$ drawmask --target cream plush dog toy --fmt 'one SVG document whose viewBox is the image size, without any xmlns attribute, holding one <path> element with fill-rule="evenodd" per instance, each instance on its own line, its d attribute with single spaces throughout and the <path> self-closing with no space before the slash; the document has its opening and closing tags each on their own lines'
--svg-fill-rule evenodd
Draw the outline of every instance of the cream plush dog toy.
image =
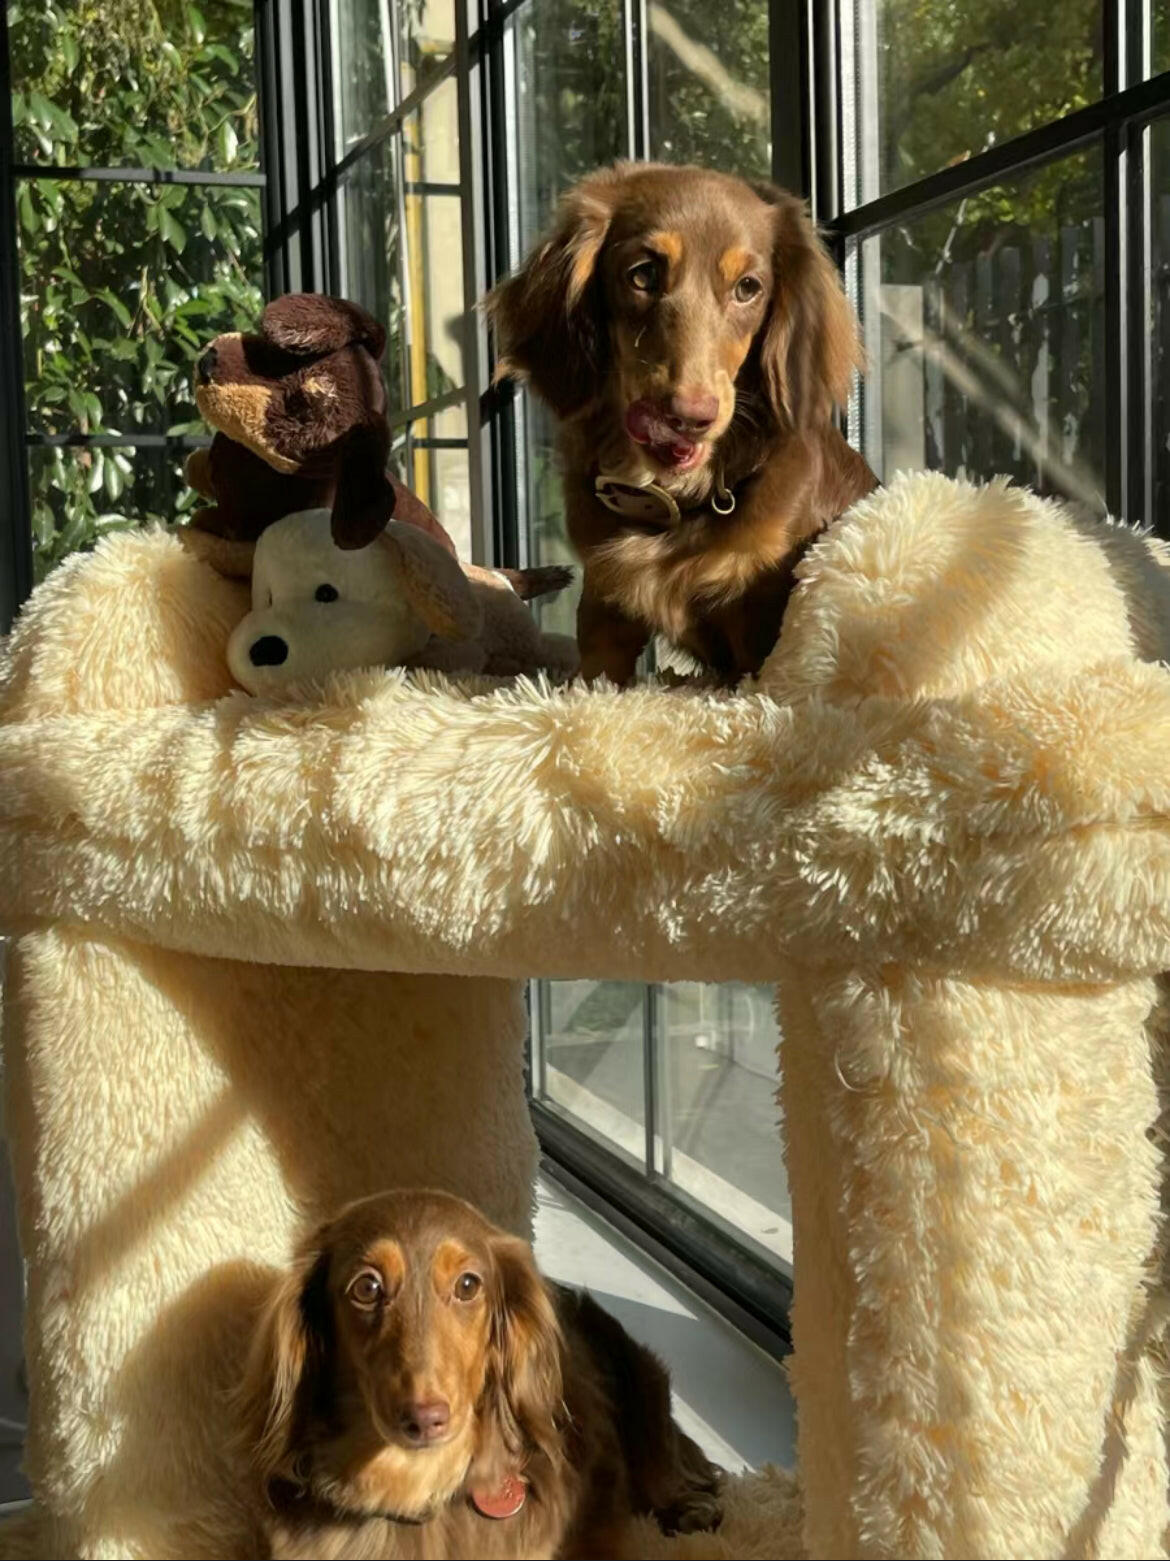
<svg viewBox="0 0 1170 1561">
<path fill-rule="evenodd" d="M 331 539 L 331 510 L 320 507 L 291 514 L 268 527 L 257 540 L 252 569 L 252 609 L 230 636 L 227 653 L 231 675 L 252 694 L 274 694 L 293 682 L 318 681 L 331 671 L 374 665 L 398 665 L 510 676 L 542 669 L 572 674 L 578 664 L 575 644 L 565 636 L 543 634 L 511 580 L 515 577 L 526 594 L 539 594 L 564 584 L 564 571 L 500 572 L 462 564 L 419 527 L 393 520 L 364 548 L 342 550 Z"/>
</svg>

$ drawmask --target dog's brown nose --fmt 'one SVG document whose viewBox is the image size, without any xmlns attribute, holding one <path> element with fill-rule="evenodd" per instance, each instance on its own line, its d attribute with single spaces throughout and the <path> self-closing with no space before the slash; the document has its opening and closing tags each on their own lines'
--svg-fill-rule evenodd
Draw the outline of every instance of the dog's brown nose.
<svg viewBox="0 0 1170 1561">
<path fill-rule="evenodd" d="M 680 432 L 703 432 L 713 424 L 719 413 L 718 397 L 706 393 L 684 390 L 675 393 L 670 399 L 667 409 L 667 421 Z"/>
<path fill-rule="evenodd" d="M 400 1418 L 401 1429 L 408 1439 L 419 1444 L 425 1444 L 438 1439 L 447 1429 L 450 1419 L 449 1403 L 441 1398 L 409 1404 L 405 1407 Z"/>
</svg>

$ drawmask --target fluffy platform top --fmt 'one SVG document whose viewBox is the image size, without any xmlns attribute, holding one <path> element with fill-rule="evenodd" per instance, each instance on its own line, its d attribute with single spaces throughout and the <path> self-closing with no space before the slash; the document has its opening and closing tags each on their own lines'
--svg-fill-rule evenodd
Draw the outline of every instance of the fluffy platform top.
<svg viewBox="0 0 1170 1561">
<path fill-rule="evenodd" d="M 278 704 L 234 692 L 223 648 L 248 599 L 162 532 L 120 535 L 61 567 L 35 595 L 11 638 L 0 700 L 0 913 L 12 926 L 63 917 L 173 948 L 289 963 L 519 975 L 762 980 L 774 976 L 778 959 L 911 960 L 928 969 L 1029 979 L 1102 980 L 1170 967 L 1170 673 L 1162 666 L 1170 587 L 1160 546 L 1120 527 L 1091 524 L 1004 482 L 978 488 L 929 474 L 903 478 L 848 512 L 810 554 L 778 646 L 757 685 L 732 695 L 647 687 L 625 691 L 372 671 L 343 674 Z"/>
</svg>

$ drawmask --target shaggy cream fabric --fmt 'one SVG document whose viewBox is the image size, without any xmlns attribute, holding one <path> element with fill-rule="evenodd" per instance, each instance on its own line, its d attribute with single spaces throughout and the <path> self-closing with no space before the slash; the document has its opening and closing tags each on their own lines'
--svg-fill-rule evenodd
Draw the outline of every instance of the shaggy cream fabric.
<svg viewBox="0 0 1170 1561">
<path fill-rule="evenodd" d="M 278 705 L 233 693 L 222 650 L 247 596 L 163 534 L 118 537 L 63 567 L 36 593 L 11 641 L 0 709 L 0 913 L 18 941 L 6 1027 L 8 1115 L 30 1272 L 31 1474 L 57 1553 L 207 1555 L 245 1550 L 248 1525 L 224 1450 L 223 1396 L 255 1298 L 304 1217 L 380 1182 L 439 1181 L 523 1229 L 534 1160 L 521 1083 L 521 976 L 778 980 L 797 1279 L 792 1376 L 799 1414 L 799 1487 L 774 1471 L 734 1485 L 722 1533 L 670 1543 L 639 1529 L 630 1554 L 667 1556 L 1164 1556 L 1168 1520 L 1159 1363 L 1163 1313 L 1159 1092 L 1164 1044 L 1153 979 L 1170 965 L 1170 671 L 1170 579 L 1158 546 L 1118 527 L 1095 527 L 1002 482 L 983 489 L 917 475 L 855 506 L 810 554 L 779 645 L 756 687 L 733 696 L 644 688 L 621 693 L 374 672 L 343 675 Z"/>
</svg>

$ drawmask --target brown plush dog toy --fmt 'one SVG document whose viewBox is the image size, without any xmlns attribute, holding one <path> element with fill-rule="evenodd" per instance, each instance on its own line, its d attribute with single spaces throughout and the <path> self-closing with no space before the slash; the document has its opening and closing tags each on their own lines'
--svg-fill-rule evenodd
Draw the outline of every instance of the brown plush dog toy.
<svg viewBox="0 0 1170 1561">
<path fill-rule="evenodd" d="M 333 540 L 343 549 L 364 547 L 380 533 L 391 517 L 419 526 L 454 554 L 454 545 L 437 519 L 421 501 L 386 471 L 390 441 L 385 388 L 379 364 L 386 344 L 384 328 L 364 310 L 344 300 L 313 294 L 290 294 L 273 301 L 264 311 L 257 334 L 221 334 L 197 361 L 195 398 L 202 416 L 216 432 L 210 448 L 194 451 L 187 462 L 187 481 L 214 506 L 196 511 L 190 526 L 229 543 L 253 544 L 269 525 L 289 514 L 322 507 L 331 508 Z"/>
<path fill-rule="evenodd" d="M 386 333 L 374 318 L 353 303 L 320 295 L 296 294 L 278 298 L 265 309 L 258 333 L 220 335 L 196 365 L 196 401 L 205 420 L 216 430 L 211 447 L 194 452 L 187 464 L 188 479 L 214 506 L 199 510 L 180 534 L 185 544 L 223 574 L 253 579 L 253 611 L 233 637 L 232 665 L 239 681 L 254 692 L 274 692 L 286 684 L 342 668 L 376 663 L 510 674 L 541 669 L 570 673 L 576 666 L 575 647 L 541 631 L 522 604 L 568 585 L 573 571 L 560 566 L 488 571 L 457 563 L 453 541 L 429 508 L 386 470 L 390 441 L 386 395 L 380 368 Z M 415 531 L 428 539 L 411 545 Z"/>
</svg>

